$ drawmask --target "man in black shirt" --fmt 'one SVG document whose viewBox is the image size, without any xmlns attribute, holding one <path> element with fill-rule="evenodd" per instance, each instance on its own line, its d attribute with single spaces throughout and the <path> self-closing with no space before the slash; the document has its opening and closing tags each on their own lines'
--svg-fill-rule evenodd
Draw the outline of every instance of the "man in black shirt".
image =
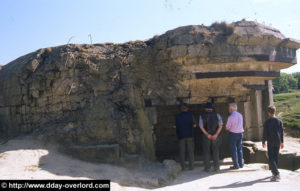
<svg viewBox="0 0 300 191">
<path fill-rule="evenodd" d="M 204 171 L 209 172 L 211 167 L 210 162 L 211 149 L 212 149 L 214 165 L 214 171 L 218 172 L 220 168 L 219 161 L 219 135 L 222 129 L 223 122 L 221 116 L 213 111 L 213 107 L 212 103 L 208 102 L 207 101 L 205 108 L 205 114 L 199 117 L 199 126 L 201 130 L 203 133 L 203 142 L 204 164 Z"/>
<path fill-rule="evenodd" d="M 182 169 L 185 170 L 185 148 L 187 147 L 188 154 L 189 160 L 189 167 L 191 171 L 194 167 L 194 139 L 193 141 L 194 133 L 194 129 L 192 128 L 196 128 L 195 120 L 194 119 L 192 115 L 188 111 L 188 105 L 184 103 L 181 107 L 181 113 L 176 115 L 175 120 L 175 126 L 172 127 L 176 129 L 177 137 L 179 140 L 179 145 L 180 161 Z"/>
<path fill-rule="evenodd" d="M 263 148 L 265 148 L 266 147 L 265 143 L 267 140 L 267 148 L 268 152 L 269 160 L 269 167 L 272 172 L 273 176 L 272 175 L 271 181 L 275 181 L 280 180 L 280 176 L 279 174 L 278 167 L 279 149 L 284 147 L 283 140 L 283 124 L 281 120 L 276 117 L 275 116 L 276 110 L 275 106 L 268 106 L 267 110 L 269 117 L 270 118 L 266 120 L 264 124 L 262 143 Z"/>
</svg>

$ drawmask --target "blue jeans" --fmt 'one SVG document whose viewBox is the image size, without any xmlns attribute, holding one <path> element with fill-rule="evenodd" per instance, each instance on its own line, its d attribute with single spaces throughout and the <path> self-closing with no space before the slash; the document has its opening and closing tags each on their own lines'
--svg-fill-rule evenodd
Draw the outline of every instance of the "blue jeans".
<svg viewBox="0 0 300 191">
<path fill-rule="evenodd" d="M 269 143 L 267 147 L 268 149 L 269 165 L 269 169 L 271 170 L 273 175 L 279 175 L 278 167 L 278 163 L 279 153 L 280 146 L 270 146 Z"/>
<path fill-rule="evenodd" d="M 234 166 L 234 167 L 239 168 L 244 166 L 243 159 L 243 152 L 242 147 L 243 133 L 231 133 L 230 131 L 229 135 L 229 139 L 231 154 L 232 159 Z"/>
</svg>

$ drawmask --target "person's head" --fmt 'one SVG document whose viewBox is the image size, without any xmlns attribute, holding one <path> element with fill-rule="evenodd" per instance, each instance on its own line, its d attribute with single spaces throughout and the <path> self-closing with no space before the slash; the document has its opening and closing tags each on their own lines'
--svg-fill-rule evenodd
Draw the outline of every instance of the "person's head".
<svg viewBox="0 0 300 191">
<path fill-rule="evenodd" d="M 188 111 L 188 104 L 186 103 L 182 103 L 181 106 L 181 111 L 185 112 Z"/>
<path fill-rule="evenodd" d="M 213 104 L 211 102 L 207 102 L 205 106 L 205 111 L 212 111 L 213 109 Z"/>
<path fill-rule="evenodd" d="M 267 107 L 267 110 L 268 114 L 270 117 L 275 115 L 276 111 L 276 107 L 273 105 L 271 105 Z"/>
<path fill-rule="evenodd" d="M 235 103 L 230 103 L 229 106 L 229 112 L 230 114 L 235 111 L 237 111 L 237 104 Z"/>
</svg>

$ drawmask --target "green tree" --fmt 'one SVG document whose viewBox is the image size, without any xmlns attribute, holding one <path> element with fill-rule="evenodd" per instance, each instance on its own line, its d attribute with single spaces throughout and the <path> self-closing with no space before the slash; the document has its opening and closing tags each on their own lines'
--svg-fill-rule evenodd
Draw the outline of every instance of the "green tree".
<svg viewBox="0 0 300 191">
<path fill-rule="evenodd" d="M 298 79 L 295 78 L 293 74 L 288 74 L 290 75 L 287 75 L 289 87 L 289 89 L 297 89 L 298 87 Z"/>
<path fill-rule="evenodd" d="M 274 92 L 276 93 L 287 92 L 288 90 L 288 83 L 287 78 L 283 77 L 286 75 L 283 73 L 281 73 L 279 78 L 278 78 L 274 80 L 273 81 Z"/>
<path fill-rule="evenodd" d="M 297 88 L 300 89 L 300 72 L 295 73 L 293 74 L 294 78 L 296 78 L 298 81 Z"/>
<path fill-rule="evenodd" d="M 298 79 L 293 76 L 295 75 L 291 74 L 281 73 L 279 78 L 273 80 L 274 92 L 277 93 L 287 92 L 292 89 L 297 89 L 298 87 Z"/>
</svg>

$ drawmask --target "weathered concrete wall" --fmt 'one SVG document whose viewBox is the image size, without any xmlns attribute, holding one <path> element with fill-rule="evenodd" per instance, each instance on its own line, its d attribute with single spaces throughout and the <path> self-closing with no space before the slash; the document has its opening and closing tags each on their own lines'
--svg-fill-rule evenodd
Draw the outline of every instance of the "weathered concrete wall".
<svg viewBox="0 0 300 191">
<path fill-rule="evenodd" d="M 155 143 L 153 131 L 154 126 L 161 126 L 160 121 L 161 116 L 156 110 L 161 106 L 175 106 L 184 101 L 192 105 L 199 105 L 211 100 L 218 104 L 224 105 L 231 101 L 237 102 L 246 122 L 246 138 L 251 139 L 260 139 L 265 105 L 270 102 L 272 95 L 270 84 L 265 82 L 279 76 L 280 69 L 296 64 L 296 51 L 300 46 L 299 42 L 285 37 L 277 30 L 254 22 L 240 21 L 229 25 L 223 24 L 214 24 L 208 27 L 202 25 L 181 27 L 146 41 L 139 41 L 120 44 L 67 45 L 39 50 L 24 56 L 2 67 L 0 71 L 0 134 L 8 137 L 12 137 L 26 133 L 35 132 L 47 141 L 52 141 L 62 146 L 62 150 L 80 158 L 113 163 L 125 162 L 131 161 L 135 162 L 141 158 L 155 159 Z"/>
<path fill-rule="evenodd" d="M 126 155 L 142 154 L 148 158 L 153 159 L 152 129 L 144 113 L 143 101 L 140 95 L 140 90 L 132 76 L 135 73 L 129 63 L 131 52 L 146 48 L 144 42 L 136 42 L 122 45 L 107 44 L 103 45 L 86 45 L 80 46 L 72 45 L 43 49 L 20 58 L 7 65 L 1 70 L 0 81 L 1 94 L 0 99 L 0 120 L 1 134 L 10 137 L 34 131 L 44 135 L 44 139 L 52 140 L 66 147 L 68 151 L 75 153 L 81 158 L 95 156 L 89 158 L 106 162 L 116 162 Z M 85 155 L 81 150 L 94 150 L 96 154 Z"/>
</svg>

